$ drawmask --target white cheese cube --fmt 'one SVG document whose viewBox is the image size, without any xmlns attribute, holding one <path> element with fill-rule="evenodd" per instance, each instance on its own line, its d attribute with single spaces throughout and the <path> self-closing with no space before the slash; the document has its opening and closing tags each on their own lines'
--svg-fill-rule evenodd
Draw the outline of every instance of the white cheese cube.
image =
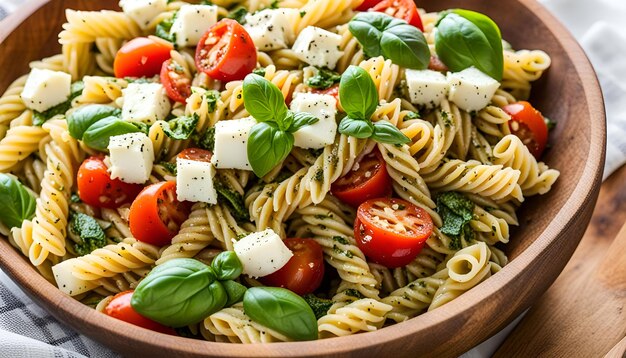
<svg viewBox="0 0 626 358">
<path fill-rule="evenodd" d="M 218 7 L 214 5 L 183 5 L 179 9 L 174 22 L 171 28 L 171 32 L 175 37 L 175 42 L 179 47 L 196 46 L 206 31 L 217 22 Z"/>
<path fill-rule="evenodd" d="M 118 178 L 124 182 L 142 184 L 148 180 L 153 167 L 154 157 L 153 144 L 147 135 L 139 132 L 110 137 L 108 148 L 110 153 L 110 159 L 111 167 L 109 168 L 112 180 Z"/>
<path fill-rule="evenodd" d="M 29 75 L 22 92 L 21 97 L 27 107 L 36 111 L 42 112 L 61 103 L 66 101 L 70 95 L 71 75 L 64 72 L 33 68 Z"/>
<path fill-rule="evenodd" d="M 143 123 L 151 124 L 159 120 L 165 119 L 169 113 L 170 109 L 170 103 L 164 88 L 160 83 L 130 83 L 127 88 L 123 89 L 122 119 L 126 121 L 145 122 Z"/>
<path fill-rule="evenodd" d="M 176 178 L 177 188 L 177 198 L 182 201 L 201 202 L 212 204 L 217 204 L 217 193 L 214 187 L 213 178 L 215 175 L 215 170 L 213 166 L 210 162 L 205 162 L 180 158 L 177 158 L 177 174 Z"/>
<path fill-rule="evenodd" d="M 323 94 L 305 93 L 298 93 L 293 99 L 290 106 L 291 110 L 295 112 L 308 112 L 318 118 L 318 122 L 308 126 L 303 127 L 293 133 L 295 141 L 293 145 L 303 148 L 313 148 L 315 149 L 322 148 L 334 142 L 337 129 L 337 124 L 335 119 L 337 102 L 333 96 Z"/>
<path fill-rule="evenodd" d="M 447 97 L 449 89 L 449 84 L 446 76 L 437 71 L 429 70 L 422 70 L 406 69 L 405 71 L 406 81 L 410 97 L 411 103 L 429 108 L 433 108 L 439 106 L 442 100 Z"/>
<path fill-rule="evenodd" d="M 266 276 L 277 271 L 285 265 L 293 255 L 290 249 L 284 243 L 278 234 L 277 234 L 270 228 L 260 232 L 254 232 L 237 241 L 233 239 L 234 247 L 234 251 L 237 255 L 243 266 L 243 273 L 253 277 L 261 277 Z"/>
<path fill-rule="evenodd" d="M 248 159 L 247 148 L 248 136 L 251 128 L 256 124 L 256 120 L 251 117 L 241 119 L 218 121 L 215 126 L 214 152 L 212 158 L 212 162 L 217 169 L 231 169 L 252 170 L 251 166 Z"/>
<path fill-rule="evenodd" d="M 147 29 L 151 21 L 161 13 L 167 11 L 167 0 L 121 0 L 119 4 L 125 14 L 126 14 L 143 29 Z"/>
<path fill-rule="evenodd" d="M 280 9 L 268 9 L 246 15 L 246 23 L 244 27 L 250 35 L 256 47 L 262 51 L 274 50 L 287 48 L 289 43 L 293 42 L 294 34 L 292 25 L 299 15 L 298 9 L 290 9 L 282 8 Z"/>
<path fill-rule="evenodd" d="M 460 108 L 468 112 L 481 110 L 489 104 L 493 96 L 500 85 L 497 81 L 474 67 L 470 67 L 460 72 L 454 73 L 448 73 L 448 81 L 450 85 L 449 100 L 453 102 Z"/>
<path fill-rule="evenodd" d="M 303 61 L 311 65 L 319 67 L 327 67 L 334 70 L 337 62 L 344 53 L 338 49 L 343 38 L 339 35 L 317 27 L 309 26 L 300 32 L 292 48 L 295 54 Z"/>
<path fill-rule="evenodd" d="M 52 271 L 58 288 L 63 292 L 71 296 L 74 296 L 82 293 L 87 292 L 100 286 L 96 281 L 87 281 L 77 278 L 72 274 L 76 260 L 77 259 L 68 259 L 52 267 Z"/>
</svg>

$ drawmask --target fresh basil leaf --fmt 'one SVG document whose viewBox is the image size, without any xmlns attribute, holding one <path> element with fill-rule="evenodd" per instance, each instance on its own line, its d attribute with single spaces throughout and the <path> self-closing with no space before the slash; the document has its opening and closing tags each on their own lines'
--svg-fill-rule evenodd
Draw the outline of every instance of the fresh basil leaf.
<svg viewBox="0 0 626 358">
<path fill-rule="evenodd" d="M 348 116 L 357 119 L 362 119 L 369 120 L 371 116 L 375 111 L 379 101 L 378 92 L 374 83 L 370 75 L 364 69 L 352 65 L 342 74 L 339 87 L 339 95 L 341 104 Z"/>
<path fill-rule="evenodd" d="M 72 193 L 70 197 L 70 202 L 73 203 L 81 203 L 82 201 L 77 193 Z"/>
<path fill-rule="evenodd" d="M 262 177 L 278 164 L 284 160 L 293 148 L 294 138 L 292 134 L 280 130 L 275 123 L 267 122 L 262 122 L 254 125 L 249 132 L 247 147 L 248 158 L 254 172 L 258 177 Z"/>
<path fill-rule="evenodd" d="M 348 27 L 350 32 L 357 40 L 363 49 L 365 54 L 369 57 L 375 57 L 383 55 L 380 45 L 383 30 L 391 23 L 395 21 L 401 21 L 390 16 L 376 12 L 360 12 L 349 22 Z"/>
<path fill-rule="evenodd" d="M 91 148 L 101 151 L 106 151 L 108 146 L 110 137 L 130 133 L 140 132 L 140 129 L 136 126 L 129 122 L 124 121 L 117 117 L 113 116 L 109 116 L 91 125 L 83 134 L 83 142 Z"/>
<path fill-rule="evenodd" d="M 282 128 L 282 122 L 287 113 L 287 107 L 282 93 L 278 87 L 263 77 L 253 74 L 248 74 L 243 81 L 243 95 L 244 105 L 247 111 L 259 122 L 275 122 Z"/>
<path fill-rule="evenodd" d="M 233 19 L 242 25 L 244 25 L 246 22 L 245 18 L 248 13 L 248 11 L 245 7 L 241 6 L 239 6 L 233 10 L 228 13 L 227 18 Z"/>
<path fill-rule="evenodd" d="M 293 123 L 290 127 L 288 131 L 292 133 L 295 132 L 305 126 L 311 125 L 316 123 L 320 120 L 312 114 L 305 112 L 294 112 L 294 118 Z"/>
<path fill-rule="evenodd" d="M 167 41 L 172 43 L 176 43 L 176 39 L 175 34 L 171 34 L 171 28 L 179 12 L 175 12 L 173 16 L 160 22 L 156 27 L 155 32 L 155 36 L 159 37 Z"/>
<path fill-rule="evenodd" d="M 354 119 L 350 117 L 346 117 L 339 123 L 338 131 L 342 134 L 348 135 L 356 138 L 363 139 L 370 138 L 374 132 L 374 127 L 371 122 L 372 121 L 366 120 Z"/>
<path fill-rule="evenodd" d="M 397 65 L 406 68 L 422 70 L 428 68 L 431 56 L 428 44 L 422 32 L 415 27 L 406 23 L 402 23 L 391 27 L 387 27 L 383 32 L 380 42 L 383 57 L 390 60 Z"/>
<path fill-rule="evenodd" d="M 223 184 L 219 181 L 215 179 L 214 186 L 216 191 L 218 195 L 218 201 L 222 203 L 226 203 L 235 219 L 239 222 L 249 221 L 249 211 L 245 204 L 244 200 L 242 195 Z"/>
<path fill-rule="evenodd" d="M 393 144 L 405 144 L 411 141 L 410 139 L 400 131 L 397 127 L 390 123 L 386 121 L 381 121 L 374 123 L 374 131 L 371 138 L 380 143 Z"/>
<path fill-rule="evenodd" d="M 159 165 L 163 166 L 170 174 L 175 175 L 177 174 L 177 167 L 176 163 L 164 162 L 160 162 Z"/>
<path fill-rule="evenodd" d="M 163 126 L 163 130 L 165 134 L 169 137 L 173 139 L 180 140 L 184 140 L 188 139 L 195 130 L 197 124 L 199 120 L 199 116 L 195 113 L 191 116 L 184 116 L 178 117 L 167 122 L 168 126 Z"/>
<path fill-rule="evenodd" d="M 232 280 L 236 278 L 242 273 L 243 267 L 240 261 L 235 252 L 231 251 L 223 251 L 215 257 L 211 263 L 211 267 L 215 273 L 218 280 L 223 281 L 228 280 Z"/>
<path fill-rule="evenodd" d="M 78 108 L 67 117 L 68 129 L 71 136 L 76 139 L 82 140 L 84 132 L 93 124 L 104 118 L 112 116 L 119 117 L 121 113 L 120 109 L 111 106 L 99 104 L 93 104 Z"/>
<path fill-rule="evenodd" d="M 3 212 L 0 216 L 0 221 L 9 228 L 17 227 L 21 227 L 23 220 L 29 220 L 34 216 L 36 207 L 36 200 L 26 188 L 17 180 L 11 176 L 0 172 L 0 212 Z"/>
<path fill-rule="evenodd" d="M 503 51 L 500 31 L 496 24 L 489 18 L 482 14 L 466 10 L 454 10 L 444 15 L 439 21 L 435 35 L 435 46 L 438 57 L 453 71 L 457 72 L 473 66 L 500 82 L 503 75 Z"/>
<path fill-rule="evenodd" d="M 265 67 L 261 67 L 253 70 L 252 73 L 258 75 L 262 77 L 264 77 L 266 73 L 266 69 Z"/>
<path fill-rule="evenodd" d="M 317 321 L 311 308 L 303 298 L 292 292 L 284 288 L 272 287 L 252 287 L 247 290 L 244 296 L 243 303 L 246 314 L 253 320 L 267 327 L 298 341 L 314 340 L 318 338 Z"/>
<path fill-rule="evenodd" d="M 203 93 L 203 95 L 205 103 L 207 103 L 207 111 L 212 114 L 215 110 L 218 102 L 221 98 L 221 94 L 219 91 L 215 90 L 209 90 Z"/>
<path fill-rule="evenodd" d="M 215 140 L 215 127 L 208 127 L 203 133 L 199 134 L 196 133 L 193 138 L 195 143 L 199 148 L 207 150 L 212 151 L 214 150 Z"/>
<path fill-rule="evenodd" d="M 227 294 L 228 299 L 224 307 L 229 307 L 238 302 L 242 300 L 247 289 L 247 287 L 237 282 L 230 280 L 225 281 L 221 282 Z"/>
<path fill-rule="evenodd" d="M 180 327 L 196 323 L 223 308 L 228 300 L 227 294 L 221 283 L 215 280 L 215 274 L 210 267 L 194 259 L 182 258 L 176 258 L 156 267 L 142 280 L 135 290 L 131 300 L 131 306 L 141 315 L 168 326 L 175 327 Z"/>
<path fill-rule="evenodd" d="M 461 237 L 463 236 L 469 239 L 473 236 L 473 232 L 469 223 L 473 218 L 474 203 L 470 200 L 461 194 L 456 192 L 443 192 L 438 195 L 437 200 L 437 213 L 441 216 L 443 223 L 441 231 L 452 239 L 450 246 L 451 249 L 461 249 Z"/>
<path fill-rule="evenodd" d="M 33 111 L 33 125 L 40 126 L 55 115 L 64 114 L 71 108 L 71 103 L 73 99 L 82 94 L 84 87 L 83 81 L 77 81 L 72 83 L 70 87 L 70 94 L 67 100 L 43 112 Z"/>
<path fill-rule="evenodd" d="M 314 76 L 308 79 L 306 83 L 309 87 L 322 90 L 327 89 L 331 87 L 340 81 L 341 77 L 339 73 L 330 70 L 325 68 L 319 68 Z"/>
<path fill-rule="evenodd" d="M 316 319 L 320 320 L 319 319 L 327 314 L 329 309 L 333 304 L 333 300 L 320 298 L 312 294 L 308 294 L 302 297 L 311 308 L 315 315 Z"/>
<path fill-rule="evenodd" d="M 71 231 L 81 239 L 81 243 L 75 243 L 74 248 L 77 254 L 81 256 L 86 255 L 99 248 L 106 246 L 107 243 L 105 234 L 102 228 L 94 218 L 88 215 L 81 213 L 73 213 L 71 217 L 69 225 Z"/>
</svg>

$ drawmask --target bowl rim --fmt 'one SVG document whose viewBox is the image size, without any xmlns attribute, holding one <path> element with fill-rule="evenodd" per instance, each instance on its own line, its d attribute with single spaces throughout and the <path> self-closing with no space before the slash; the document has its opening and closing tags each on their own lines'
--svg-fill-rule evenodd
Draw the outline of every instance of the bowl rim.
<svg viewBox="0 0 626 358">
<path fill-rule="evenodd" d="M 103 336 L 121 338 L 121 332 L 131 329 L 136 333 L 133 337 L 124 337 L 129 345 L 148 344 L 168 351 L 174 345 L 179 353 L 192 355 L 200 353 L 221 357 L 245 356 L 249 357 L 278 356 L 288 357 L 299 356 L 299 352 L 319 356 L 348 353 L 356 347 L 361 349 L 391 342 L 441 324 L 450 318 L 475 309 L 491 296 L 495 295 L 522 273 L 520 269 L 533 263 L 543 250 L 554 243 L 559 233 L 569 226 L 589 200 L 595 200 L 594 193 L 601 182 L 606 146 L 606 119 L 603 97 L 595 71 L 579 44 L 562 24 L 542 5 L 534 0 L 517 0 L 520 4 L 536 16 L 556 37 L 569 58 L 581 59 L 573 62 L 575 72 L 580 79 L 584 95 L 587 101 L 589 117 L 604 119 L 590 129 L 589 148 L 589 157 L 602 159 L 597 161 L 586 161 L 579 180 L 571 194 L 555 217 L 530 245 L 496 275 L 479 284 L 481 290 L 471 290 L 446 305 L 446 309 L 430 311 L 404 322 L 391 325 L 379 331 L 307 342 L 279 342 L 268 345 L 256 345 L 254 350 L 239 344 L 212 342 L 188 339 L 183 342 L 179 337 L 154 332 L 104 315 L 64 294 L 41 276 L 32 274 L 35 270 L 26 259 L 5 240 L 0 240 L 0 263 L 4 271 L 35 301 L 44 300 L 51 302 L 57 307 L 66 307 L 65 311 L 56 312 L 64 322 L 85 321 L 89 331 L 102 331 Z M 9 17 L 5 23 L 5 31 L 0 32 L 0 43 L 25 19 L 48 2 L 44 0 L 38 0 L 34 4 L 22 10 L 19 16 Z M 506 320 L 513 320 L 513 315 Z"/>
</svg>

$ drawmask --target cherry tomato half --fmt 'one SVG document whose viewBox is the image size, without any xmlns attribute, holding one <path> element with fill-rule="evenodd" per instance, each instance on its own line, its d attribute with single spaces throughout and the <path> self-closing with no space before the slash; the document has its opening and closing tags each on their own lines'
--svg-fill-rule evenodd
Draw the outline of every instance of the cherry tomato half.
<svg viewBox="0 0 626 358">
<path fill-rule="evenodd" d="M 183 159 L 199 161 L 204 162 L 210 162 L 213 154 L 211 151 L 206 150 L 198 148 L 186 148 L 177 155 L 177 157 Z"/>
<path fill-rule="evenodd" d="M 390 268 L 400 267 L 409 264 L 419 253 L 428 238 L 432 234 L 433 224 L 430 215 L 423 209 L 407 201 L 394 198 L 381 198 L 369 200 L 360 205 L 357 211 L 357 219 L 355 223 L 355 238 L 358 246 L 367 257 L 380 264 Z"/>
<path fill-rule="evenodd" d="M 160 73 L 163 62 L 170 58 L 170 52 L 173 47 L 169 42 L 151 37 L 138 37 L 128 42 L 121 47 L 117 53 L 114 62 L 114 75 L 119 78 L 130 77 L 151 77 Z"/>
<path fill-rule="evenodd" d="M 196 49 L 195 60 L 198 70 L 204 72 L 212 78 L 223 81 L 241 80 L 256 67 L 257 59 L 257 55 L 256 48 L 253 41 L 247 31 L 237 21 L 230 19 L 223 19 L 208 29 L 199 42 Z"/>
<path fill-rule="evenodd" d="M 186 103 L 186 99 L 191 95 L 191 77 L 186 75 L 181 65 L 171 59 L 167 59 L 162 65 L 160 75 L 160 80 L 166 91 L 168 97 L 174 101 L 182 103 Z"/>
<path fill-rule="evenodd" d="M 510 115 L 512 120 L 509 123 L 509 127 L 512 133 L 519 137 L 528 148 L 535 158 L 539 159 L 546 147 L 548 139 L 548 129 L 542 114 L 529 103 L 525 101 L 520 101 L 503 107 L 503 110 Z"/>
<path fill-rule="evenodd" d="M 369 199 L 390 196 L 392 192 L 392 186 L 391 179 L 387 173 L 385 161 L 379 151 L 376 150 L 362 158 L 354 170 L 354 168 L 344 176 L 340 178 L 332 185 L 331 190 L 332 194 L 344 202 L 354 207 L 357 207 Z"/>
<path fill-rule="evenodd" d="M 377 5 L 381 0 L 365 0 L 354 10 L 359 11 L 366 11 L 373 7 Z"/>
<path fill-rule="evenodd" d="M 176 181 L 168 181 L 153 184 L 144 188 L 131 205 L 129 215 L 129 224 L 131 232 L 137 240 L 158 246 L 163 246 L 169 244 L 178 231 L 180 226 L 187 217 L 190 211 L 190 203 L 186 202 L 178 202 L 176 195 Z"/>
<path fill-rule="evenodd" d="M 311 293 L 319 287 L 322 281 L 324 274 L 324 267 L 323 252 L 321 246 L 315 241 L 311 239 L 292 238 L 284 240 L 285 245 L 294 253 L 291 259 L 279 270 L 267 276 L 261 278 L 261 282 L 269 286 L 284 287 L 300 295 Z"/>
<path fill-rule="evenodd" d="M 371 9 L 373 11 L 386 13 L 391 16 L 404 20 L 411 25 L 415 26 L 423 32 L 424 30 L 423 24 L 416 5 L 413 0 L 383 0 Z"/>
<path fill-rule="evenodd" d="M 89 205 L 106 208 L 117 208 L 124 204 L 132 202 L 143 188 L 142 184 L 131 184 L 123 182 L 118 179 L 111 179 L 110 174 L 107 167 L 104 163 L 102 158 L 94 156 L 84 160 L 78 171 L 77 178 L 78 193 L 81 200 Z"/>
<path fill-rule="evenodd" d="M 175 330 L 171 328 L 151 320 L 137 313 L 131 305 L 131 300 L 134 290 L 130 290 L 117 293 L 104 309 L 104 313 L 110 316 L 134 325 L 158 332 L 172 335 L 176 335 Z"/>
</svg>

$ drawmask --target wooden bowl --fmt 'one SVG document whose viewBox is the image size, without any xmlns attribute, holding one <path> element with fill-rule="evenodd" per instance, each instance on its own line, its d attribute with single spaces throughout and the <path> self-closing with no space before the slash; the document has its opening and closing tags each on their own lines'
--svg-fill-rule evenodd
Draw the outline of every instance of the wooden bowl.
<svg viewBox="0 0 626 358">
<path fill-rule="evenodd" d="M 103 315 L 63 294 L 39 275 L 27 261 L 5 240 L 0 240 L 0 261 L 4 270 L 37 302 L 57 318 L 81 332 L 126 355 L 172 356 L 195 356 L 208 355 L 224 357 L 303 356 L 351 355 L 356 356 L 455 356 L 468 350 L 497 332 L 532 304 L 555 280 L 573 253 L 588 223 L 598 195 L 604 162 L 605 140 L 605 116 L 601 92 L 593 69 L 576 41 L 546 10 L 533 0 L 484 1 L 422 0 L 419 5 L 431 10 L 459 7 L 477 10 L 487 14 L 499 24 L 505 38 L 516 48 L 543 49 L 553 58 L 552 67 L 533 88 L 532 103 L 546 115 L 559 123 L 551 138 L 552 147 L 544 160 L 562 174 L 550 194 L 528 199 L 520 213 L 521 225 L 506 248 L 512 261 L 497 274 L 449 304 L 403 323 L 393 325 L 376 332 L 310 342 L 268 344 L 251 346 L 208 342 L 158 334 Z M 27 8 L 5 21 L 4 28 L 14 29 L 0 45 L 0 90 L 5 89 L 12 80 L 28 71 L 28 62 L 60 52 L 57 35 L 64 20 L 64 8 L 85 9 L 115 8 L 117 1 L 57 0 L 36 8 Z"/>
</svg>

